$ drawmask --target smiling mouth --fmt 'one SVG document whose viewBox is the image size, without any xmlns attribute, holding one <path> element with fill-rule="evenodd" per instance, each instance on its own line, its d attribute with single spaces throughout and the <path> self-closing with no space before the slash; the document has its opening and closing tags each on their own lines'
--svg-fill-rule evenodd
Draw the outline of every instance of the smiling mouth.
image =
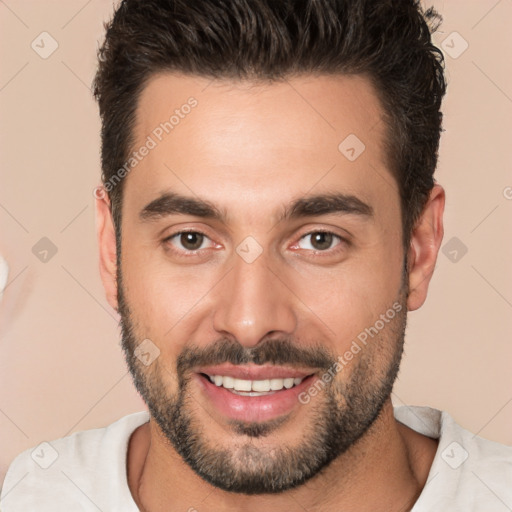
<svg viewBox="0 0 512 512">
<path fill-rule="evenodd" d="M 275 378 L 260 380 L 250 380 L 235 378 L 231 376 L 200 374 L 209 380 L 218 387 L 222 387 L 227 390 L 236 395 L 254 397 L 274 394 L 280 391 L 290 389 L 301 384 L 307 378 L 312 376 L 300 377 Z"/>
</svg>

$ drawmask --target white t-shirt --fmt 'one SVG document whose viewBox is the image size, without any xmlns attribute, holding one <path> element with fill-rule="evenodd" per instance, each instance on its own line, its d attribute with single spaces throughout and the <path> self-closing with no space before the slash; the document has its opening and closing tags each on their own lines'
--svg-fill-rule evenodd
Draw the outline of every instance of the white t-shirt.
<svg viewBox="0 0 512 512">
<path fill-rule="evenodd" d="M 5 479 L 0 500 L 0 512 L 139 512 L 127 484 L 126 458 L 129 438 L 135 429 L 149 420 L 148 412 L 138 412 L 124 417 L 105 428 L 84 431 L 47 443 L 43 443 L 20 454 L 10 466 Z M 400 406 L 394 409 L 395 419 L 420 433 L 439 440 L 439 446 L 429 473 L 427 483 L 411 512 L 512 512 L 512 448 L 475 436 L 458 425 L 449 414 L 427 407 Z"/>
</svg>

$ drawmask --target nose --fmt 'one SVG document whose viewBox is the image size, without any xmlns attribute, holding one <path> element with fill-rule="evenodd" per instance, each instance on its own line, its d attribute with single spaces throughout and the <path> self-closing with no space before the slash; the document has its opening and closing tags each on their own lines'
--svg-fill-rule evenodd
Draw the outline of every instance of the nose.
<svg viewBox="0 0 512 512">
<path fill-rule="evenodd" d="M 261 340 L 270 335 L 289 335 L 295 332 L 297 321 L 294 311 L 294 293 L 288 288 L 285 277 L 280 274 L 277 268 L 271 268 L 264 254 L 250 264 L 235 253 L 233 267 L 226 277 L 216 289 L 217 295 L 213 326 L 216 331 L 225 336 L 233 337 L 242 345 L 248 347 L 256 346 Z"/>
</svg>

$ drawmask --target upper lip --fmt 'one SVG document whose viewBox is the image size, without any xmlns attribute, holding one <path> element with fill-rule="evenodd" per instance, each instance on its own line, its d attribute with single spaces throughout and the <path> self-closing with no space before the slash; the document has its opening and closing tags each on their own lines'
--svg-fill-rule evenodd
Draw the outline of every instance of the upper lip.
<svg viewBox="0 0 512 512">
<path fill-rule="evenodd" d="M 197 373 L 202 373 L 211 376 L 218 375 L 225 376 L 229 376 L 233 378 L 245 380 L 263 380 L 281 378 L 304 378 L 314 373 L 316 370 L 299 369 L 282 366 L 270 365 L 265 366 L 255 365 L 233 365 L 229 363 L 218 365 L 201 367 L 196 369 Z"/>
</svg>

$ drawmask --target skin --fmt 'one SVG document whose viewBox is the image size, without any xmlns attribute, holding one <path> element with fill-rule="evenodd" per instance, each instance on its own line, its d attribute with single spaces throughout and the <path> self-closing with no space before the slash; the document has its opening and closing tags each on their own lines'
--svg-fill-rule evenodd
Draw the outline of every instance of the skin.
<svg viewBox="0 0 512 512">
<path fill-rule="evenodd" d="M 307 347 L 319 342 L 332 353 L 344 354 L 354 338 L 390 307 L 399 295 L 404 255 L 398 187 L 386 164 L 381 106 L 369 81 L 362 77 L 302 76 L 271 84 L 239 83 L 175 74 L 155 75 L 142 92 L 138 106 L 135 147 L 140 147 L 155 128 L 193 95 L 199 103 L 125 178 L 122 217 L 122 272 L 124 289 L 139 339 L 150 338 L 160 349 L 159 364 L 173 369 L 179 352 L 190 343 L 204 347 L 221 336 L 230 336 L 246 347 L 255 347 L 270 333 L 286 334 Z M 222 491 L 203 480 L 186 465 L 153 420 L 137 429 L 130 439 L 128 454 L 128 481 L 133 497 L 141 510 L 247 511 L 251 512 L 287 510 L 330 511 L 410 510 L 424 486 L 438 443 L 395 421 L 389 398 L 374 423 L 358 441 L 317 476 L 299 487 L 282 493 L 250 496 Z M 403 305 L 414 312 L 424 303 L 443 235 L 444 189 L 436 184 L 415 228 L 407 254 L 409 292 Z M 372 207 L 374 214 L 370 219 L 348 214 L 331 214 L 277 222 L 284 207 L 301 196 L 334 191 L 353 194 Z M 177 214 L 148 222 L 141 221 L 139 212 L 161 193 L 170 191 L 207 200 L 228 214 L 224 222 Z M 101 274 L 109 303 L 117 310 L 115 234 L 107 196 L 96 200 Z M 197 387 L 192 387 L 196 419 L 207 427 L 208 440 L 223 448 L 233 446 L 236 439 L 225 418 L 215 412 Z M 293 421 L 286 421 L 268 437 L 252 440 L 258 447 L 296 446 L 310 419 L 312 407 L 298 406 L 293 412 Z M 162 240 L 186 227 L 204 232 L 213 243 L 192 257 L 184 257 L 185 248 Z M 348 239 L 352 243 L 317 252 L 302 238 L 306 233 L 325 229 Z M 341 141 L 351 132 L 364 142 L 366 150 L 352 163 L 337 149 Z M 248 235 L 256 239 L 264 252 L 249 265 L 235 251 Z M 385 349 L 373 352 L 376 368 L 384 368 L 391 354 Z M 361 356 L 357 355 L 335 379 L 349 379 Z M 168 371 L 164 382 L 169 391 L 176 391 L 177 384 Z"/>
</svg>

